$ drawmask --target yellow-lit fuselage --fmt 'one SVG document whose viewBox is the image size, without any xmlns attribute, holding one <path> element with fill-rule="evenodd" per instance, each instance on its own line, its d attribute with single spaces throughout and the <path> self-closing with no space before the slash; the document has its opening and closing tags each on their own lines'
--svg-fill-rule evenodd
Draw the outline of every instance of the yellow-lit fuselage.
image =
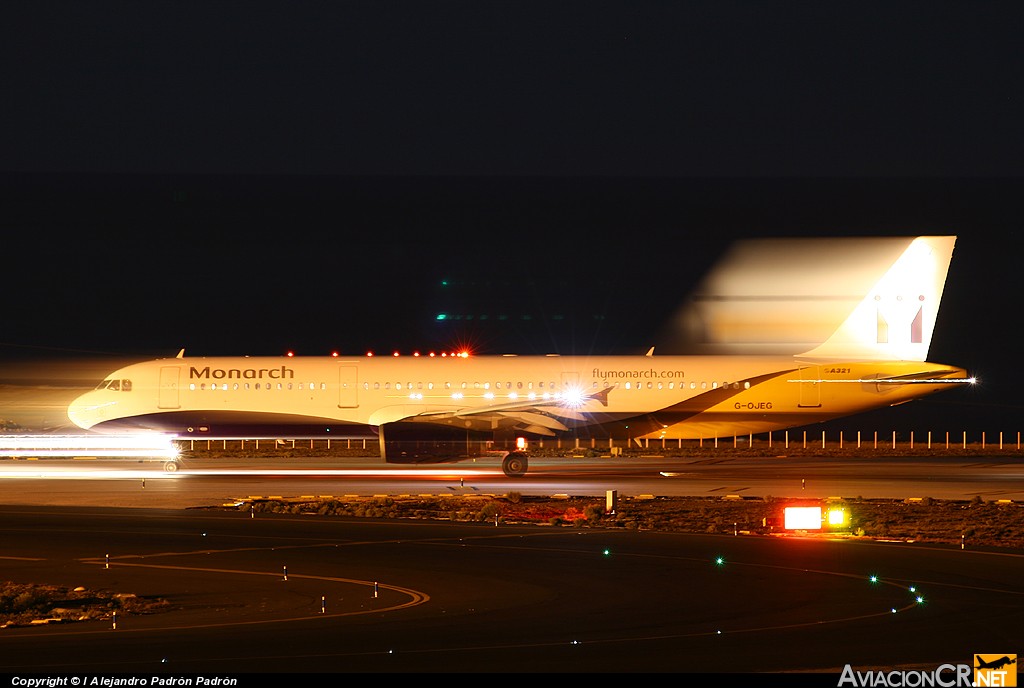
<svg viewBox="0 0 1024 688">
<path fill-rule="evenodd" d="M 135 364 L 111 373 L 100 387 L 79 397 L 68 409 L 69 418 L 83 429 L 123 431 L 128 428 L 147 428 L 184 434 L 224 435 L 224 428 L 327 424 L 358 428 L 417 423 L 486 432 L 506 430 L 544 435 L 600 424 L 609 436 L 692 439 L 733 436 L 794 427 L 902 403 L 967 381 L 964 369 L 925 362 L 807 362 L 784 356 L 530 356 L 347 358 L 277 357 L 173 358 Z"/>
</svg>

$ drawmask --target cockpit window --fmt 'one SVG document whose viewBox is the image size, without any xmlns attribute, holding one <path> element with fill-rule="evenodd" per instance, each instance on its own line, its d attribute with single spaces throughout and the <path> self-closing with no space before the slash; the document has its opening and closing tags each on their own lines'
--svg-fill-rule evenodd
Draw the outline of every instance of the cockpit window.
<svg viewBox="0 0 1024 688">
<path fill-rule="evenodd" d="M 96 388 L 97 390 L 126 391 L 131 391 L 132 387 L 132 383 L 130 379 L 114 379 L 110 380 L 105 380 L 99 383 Z"/>
</svg>

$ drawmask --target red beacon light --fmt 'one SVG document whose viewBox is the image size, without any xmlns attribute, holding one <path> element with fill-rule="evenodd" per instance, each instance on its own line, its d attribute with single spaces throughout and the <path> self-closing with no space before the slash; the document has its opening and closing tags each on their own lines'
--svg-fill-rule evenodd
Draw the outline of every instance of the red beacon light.
<svg viewBox="0 0 1024 688">
<path fill-rule="evenodd" d="M 293 351 L 288 351 L 286 354 L 287 357 L 294 357 L 294 355 L 295 355 Z"/>
<path fill-rule="evenodd" d="M 332 357 L 336 357 L 335 358 L 339 356 L 339 352 L 335 351 L 334 350 L 331 354 Z"/>
<path fill-rule="evenodd" d="M 368 351 L 366 354 L 367 357 L 373 357 L 373 355 L 374 355 L 372 351 Z"/>
<path fill-rule="evenodd" d="M 394 357 L 398 357 L 400 355 L 398 351 L 396 351 L 392 353 Z"/>
</svg>

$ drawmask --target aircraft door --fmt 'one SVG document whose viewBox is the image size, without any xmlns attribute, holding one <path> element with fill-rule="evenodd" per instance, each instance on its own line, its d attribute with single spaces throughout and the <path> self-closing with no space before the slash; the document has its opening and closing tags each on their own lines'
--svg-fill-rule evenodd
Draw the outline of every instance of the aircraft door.
<svg viewBox="0 0 1024 688">
<path fill-rule="evenodd" d="M 802 408 L 816 408 L 821 407 L 821 396 L 820 389 L 821 387 L 819 366 L 814 365 L 799 368 L 799 397 L 798 406 Z"/>
<path fill-rule="evenodd" d="M 339 366 L 339 397 L 338 408 L 353 408 L 358 407 L 358 387 L 357 366 Z"/>
<path fill-rule="evenodd" d="M 180 408 L 179 393 L 179 384 L 180 368 L 177 366 L 163 366 L 160 370 L 158 393 L 158 408 L 165 409 L 175 409 Z"/>
</svg>

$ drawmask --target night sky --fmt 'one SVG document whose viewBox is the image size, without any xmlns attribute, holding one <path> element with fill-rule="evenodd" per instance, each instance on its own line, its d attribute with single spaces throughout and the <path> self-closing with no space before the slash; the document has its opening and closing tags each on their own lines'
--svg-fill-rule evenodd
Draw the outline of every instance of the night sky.
<svg viewBox="0 0 1024 688">
<path fill-rule="evenodd" d="M 929 359 L 967 367 L 984 385 L 935 397 L 952 410 L 1017 430 L 1018 349 L 1024 143 L 1024 13 L 1013 3 L 901 2 L 819 3 L 721 2 L 257 2 L 38 2 L 5 9 L 0 37 L 3 95 L 0 134 L 0 220 L 4 281 L 0 357 L 94 355 L 255 354 L 438 350 L 469 344 L 482 353 L 641 353 L 654 344 L 671 353 L 659 332 L 695 283 L 733 240 L 750 237 L 959 235 Z M 439 323 L 438 312 L 460 317 Z"/>
</svg>

